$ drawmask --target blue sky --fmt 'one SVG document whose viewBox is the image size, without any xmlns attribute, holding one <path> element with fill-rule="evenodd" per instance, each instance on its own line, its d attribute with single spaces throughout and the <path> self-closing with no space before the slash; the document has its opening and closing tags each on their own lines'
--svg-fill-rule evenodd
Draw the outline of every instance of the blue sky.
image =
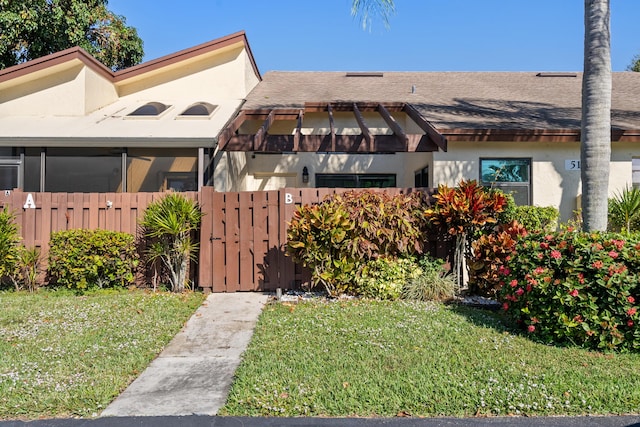
<svg viewBox="0 0 640 427">
<path fill-rule="evenodd" d="M 127 24 L 136 27 L 145 45 L 145 62 L 240 30 L 245 30 L 261 74 L 271 70 L 306 71 L 581 71 L 583 66 L 583 0 L 396 0 L 396 14 L 392 16 L 388 30 L 381 21 L 375 21 L 370 29 L 363 30 L 359 20 L 350 15 L 351 0 L 109 0 L 109 9 L 127 18 Z M 624 71 L 634 56 L 640 53 L 640 0 L 611 0 L 612 65 L 613 71 Z"/>
</svg>

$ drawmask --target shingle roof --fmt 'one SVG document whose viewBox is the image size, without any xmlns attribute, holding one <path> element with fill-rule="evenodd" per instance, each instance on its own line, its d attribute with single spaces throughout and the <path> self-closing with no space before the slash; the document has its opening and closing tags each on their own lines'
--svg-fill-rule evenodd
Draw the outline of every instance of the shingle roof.
<svg viewBox="0 0 640 427">
<path fill-rule="evenodd" d="M 268 72 L 263 76 L 263 80 L 248 96 L 243 109 L 247 110 L 265 108 L 301 108 L 307 102 L 400 102 L 413 104 L 436 128 L 443 130 L 450 129 L 568 129 L 575 130 L 580 128 L 581 101 L 581 73 L 573 73 L 576 77 L 541 77 L 535 72 L 384 72 L 382 77 L 373 75 L 348 77 L 346 72 Z M 640 73 L 626 72 L 613 73 L 612 111 L 612 125 L 614 129 L 630 130 L 640 130 Z"/>
</svg>

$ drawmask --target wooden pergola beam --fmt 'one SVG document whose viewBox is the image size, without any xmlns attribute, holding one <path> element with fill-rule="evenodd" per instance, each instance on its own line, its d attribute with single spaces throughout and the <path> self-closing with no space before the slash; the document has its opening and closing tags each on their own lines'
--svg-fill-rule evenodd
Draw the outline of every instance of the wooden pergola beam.
<svg viewBox="0 0 640 427">
<path fill-rule="evenodd" d="M 355 116 L 357 122 L 361 130 L 362 134 L 364 138 L 367 143 L 368 150 L 373 153 L 373 140 L 372 136 L 356 103 L 353 103 L 353 112 Z"/>
<path fill-rule="evenodd" d="M 274 120 L 275 116 L 275 110 L 271 110 L 263 124 L 258 130 L 255 135 L 253 141 L 253 149 L 255 150 L 262 146 L 266 138 L 268 131 L 272 124 Z"/>
<path fill-rule="evenodd" d="M 420 114 L 413 106 L 409 104 L 405 104 L 403 111 L 419 126 L 440 149 L 446 152 L 447 150 L 447 139 L 441 134 L 437 131 L 433 125 L 424 119 Z"/>
<path fill-rule="evenodd" d="M 300 109 L 298 113 L 297 123 L 294 134 L 294 140 L 293 151 L 296 152 L 299 150 L 299 144 L 301 136 L 301 131 L 304 115 L 304 110 Z"/>
<path fill-rule="evenodd" d="M 336 148 L 336 136 L 335 123 L 333 113 L 332 105 L 330 103 L 326 105 L 327 110 L 329 119 L 330 130 L 331 142 L 331 151 L 335 152 Z"/>
<path fill-rule="evenodd" d="M 220 150 L 224 150 L 232 137 L 234 136 L 242 124 L 246 119 L 246 115 L 244 111 L 240 111 L 238 115 L 226 126 L 224 130 L 221 134 L 218 141 L 218 146 Z"/>
<path fill-rule="evenodd" d="M 382 104 L 378 104 L 377 110 L 382 117 L 398 139 L 402 145 L 408 148 L 408 139 L 407 135 L 402 128 L 395 119 L 390 113 Z"/>
</svg>

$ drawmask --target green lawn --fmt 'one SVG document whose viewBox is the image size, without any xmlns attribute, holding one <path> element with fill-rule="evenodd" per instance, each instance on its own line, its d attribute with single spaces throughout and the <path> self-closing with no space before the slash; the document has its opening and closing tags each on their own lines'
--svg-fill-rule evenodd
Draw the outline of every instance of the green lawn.
<svg viewBox="0 0 640 427">
<path fill-rule="evenodd" d="M 34 294 L 5 292 L 0 295 L 0 419 L 82 416 L 96 415 L 103 409 L 135 378 L 175 335 L 204 299 L 202 293 L 176 294 L 135 291 L 105 292 L 80 296 L 44 290 Z"/>
<path fill-rule="evenodd" d="M 505 327 L 500 314 L 469 308 L 421 303 L 356 301 L 352 302 L 317 302 L 294 304 L 274 304 L 266 307 L 258 323 L 255 334 L 237 374 L 229 399 L 220 414 L 286 416 L 314 415 L 329 416 L 395 416 L 400 413 L 423 416 L 610 414 L 638 413 L 640 406 L 640 388 L 638 384 L 640 354 L 601 354 L 574 348 L 557 348 L 534 343 Z"/>
</svg>

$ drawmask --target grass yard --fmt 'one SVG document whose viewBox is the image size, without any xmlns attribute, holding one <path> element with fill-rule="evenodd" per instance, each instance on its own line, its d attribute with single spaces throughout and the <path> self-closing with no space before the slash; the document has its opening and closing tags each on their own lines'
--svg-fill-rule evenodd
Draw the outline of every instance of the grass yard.
<svg viewBox="0 0 640 427">
<path fill-rule="evenodd" d="M 98 414 L 143 370 L 181 328 L 206 296 L 200 293 L 176 294 L 135 291 L 104 292 L 78 296 L 63 292 L 42 291 L 35 293 L 0 293 L 0 419 L 28 419 L 45 417 L 90 416 Z"/>
<path fill-rule="evenodd" d="M 638 413 L 640 406 L 640 388 L 638 384 L 640 354 L 601 354 L 574 348 L 557 348 L 534 343 L 505 327 L 499 314 L 470 308 L 420 303 L 360 301 L 327 303 L 318 301 L 298 304 L 274 304 L 266 307 L 258 323 L 255 334 L 238 371 L 227 403 L 220 413 L 225 415 L 314 416 L 455 416 L 621 414 Z"/>
</svg>

